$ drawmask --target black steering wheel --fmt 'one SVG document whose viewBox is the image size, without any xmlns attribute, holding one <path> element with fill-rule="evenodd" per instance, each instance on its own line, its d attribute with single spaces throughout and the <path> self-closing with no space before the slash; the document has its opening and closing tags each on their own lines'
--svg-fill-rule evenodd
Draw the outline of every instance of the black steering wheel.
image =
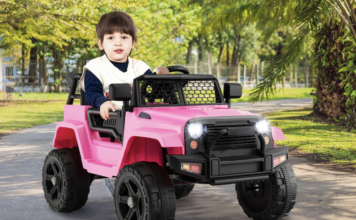
<svg viewBox="0 0 356 220">
<path fill-rule="evenodd" d="M 189 70 L 186 68 L 182 66 L 178 65 L 173 65 L 175 66 L 169 66 L 166 68 L 170 71 L 168 72 L 180 72 L 184 74 L 190 74 Z M 157 75 L 156 71 L 155 73 L 154 71 L 153 75 Z"/>
<path fill-rule="evenodd" d="M 184 74 L 190 74 L 188 69 L 182 66 L 178 65 L 173 65 L 175 66 L 169 66 L 166 68 L 170 71 L 168 72 L 180 72 Z"/>
</svg>

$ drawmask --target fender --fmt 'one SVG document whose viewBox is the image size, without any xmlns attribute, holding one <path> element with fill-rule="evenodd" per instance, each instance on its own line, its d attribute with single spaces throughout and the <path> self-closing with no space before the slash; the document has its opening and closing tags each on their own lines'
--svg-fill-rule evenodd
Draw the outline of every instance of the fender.
<svg viewBox="0 0 356 220">
<path fill-rule="evenodd" d="M 67 121 L 57 123 L 55 136 L 53 142 L 53 146 L 56 148 L 72 148 L 78 146 L 80 153 L 82 164 L 84 169 L 86 169 L 89 173 L 100 174 L 104 176 L 111 177 L 117 175 L 118 171 L 118 167 L 114 166 L 108 166 L 104 164 L 97 163 L 97 155 L 93 155 L 92 152 L 93 145 L 90 143 L 90 139 L 87 133 L 87 126 L 85 126 L 83 122 L 72 120 L 65 120 Z"/>
<path fill-rule="evenodd" d="M 150 128 L 142 127 L 144 128 L 134 129 L 124 134 L 124 146 L 129 146 L 127 145 L 132 137 L 144 137 L 152 139 L 156 139 L 161 145 L 161 146 L 165 148 L 180 147 L 182 148 L 182 153 L 184 154 L 185 153 L 184 149 L 184 143 L 181 137 L 177 131 L 166 129 Z"/>
<path fill-rule="evenodd" d="M 58 122 L 56 126 L 56 130 L 55 135 L 53 141 L 53 146 L 58 149 L 61 148 L 69 148 L 78 147 L 81 155 L 82 160 L 84 166 L 84 161 L 92 158 L 91 152 L 89 149 L 85 150 L 82 146 L 89 146 L 87 133 L 86 133 L 84 124 L 82 122 L 73 120 L 69 120 L 62 122 Z"/>
<path fill-rule="evenodd" d="M 123 157 L 119 159 L 120 164 L 116 165 L 121 168 L 125 165 L 130 164 L 134 162 L 142 160 L 149 161 L 153 161 L 157 162 L 160 166 L 164 166 L 163 160 L 162 148 L 166 148 L 169 154 L 184 154 L 184 150 L 185 150 L 183 142 L 178 132 L 173 130 L 153 128 L 142 128 L 134 129 L 124 134 L 124 141 L 125 151 Z"/>
<path fill-rule="evenodd" d="M 280 140 L 285 140 L 286 138 L 283 133 L 281 129 L 277 127 L 271 127 L 273 140 L 275 141 Z"/>
</svg>

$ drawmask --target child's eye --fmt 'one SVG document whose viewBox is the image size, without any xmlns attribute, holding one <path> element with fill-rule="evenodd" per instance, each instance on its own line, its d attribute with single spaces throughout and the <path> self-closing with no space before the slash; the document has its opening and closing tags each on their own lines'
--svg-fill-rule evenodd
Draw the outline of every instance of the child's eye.
<svg viewBox="0 0 356 220">
<path fill-rule="evenodd" d="M 125 36 L 121 37 L 124 39 L 127 39 L 127 37 Z"/>
<path fill-rule="evenodd" d="M 114 38 L 112 37 L 108 37 L 109 40 L 112 40 Z"/>
</svg>

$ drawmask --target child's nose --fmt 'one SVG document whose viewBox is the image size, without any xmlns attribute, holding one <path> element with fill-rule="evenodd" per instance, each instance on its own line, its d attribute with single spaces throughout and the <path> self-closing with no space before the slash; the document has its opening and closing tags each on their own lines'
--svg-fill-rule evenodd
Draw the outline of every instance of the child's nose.
<svg viewBox="0 0 356 220">
<path fill-rule="evenodd" d="M 119 40 L 118 38 L 115 42 L 116 47 L 117 46 L 120 46 L 121 44 L 120 38 Z"/>
</svg>

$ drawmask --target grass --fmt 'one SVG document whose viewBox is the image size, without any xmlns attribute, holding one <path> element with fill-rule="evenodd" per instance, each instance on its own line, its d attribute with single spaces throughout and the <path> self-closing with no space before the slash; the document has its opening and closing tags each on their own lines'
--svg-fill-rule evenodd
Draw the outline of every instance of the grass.
<svg viewBox="0 0 356 220">
<path fill-rule="evenodd" d="M 286 137 L 286 140 L 276 141 L 276 144 L 286 146 L 297 149 L 301 152 L 311 154 L 317 159 L 328 161 L 341 165 L 350 165 L 356 169 L 356 151 L 355 147 L 356 143 L 356 134 L 354 133 L 347 132 L 345 127 L 333 125 L 323 122 L 313 122 L 314 118 L 308 115 L 312 113 L 312 109 L 303 109 L 301 110 L 279 111 L 265 114 L 264 116 L 270 121 L 271 125 L 281 128 Z"/>
<path fill-rule="evenodd" d="M 19 129 L 27 128 L 39 125 L 47 124 L 60 121 L 63 121 L 63 112 L 66 101 L 58 101 L 56 102 L 34 103 L 23 103 L 21 102 L 6 104 L 2 106 L 0 104 L 0 134 L 15 131 Z M 74 104 L 79 104 L 79 101 L 75 100 Z"/>
<path fill-rule="evenodd" d="M 68 93 L 22 93 L 21 92 L 22 96 L 19 96 L 20 93 L 12 93 L 13 95 L 14 100 L 61 100 L 66 101 L 68 97 Z M 3 94 L 3 92 L 0 92 L 0 99 L 2 98 Z"/>
<path fill-rule="evenodd" d="M 277 94 L 273 97 L 272 97 L 268 100 L 272 100 L 291 99 L 309 98 L 313 97 L 310 94 L 313 89 L 314 88 L 286 88 L 284 89 L 277 89 Z M 239 102 L 247 102 L 249 98 L 249 94 L 251 93 L 253 89 L 248 88 L 244 88 L 246 89 L 243 89 L 243 95 L 241 98 L 232 100 L 232 103 Z"/>
</svg>

